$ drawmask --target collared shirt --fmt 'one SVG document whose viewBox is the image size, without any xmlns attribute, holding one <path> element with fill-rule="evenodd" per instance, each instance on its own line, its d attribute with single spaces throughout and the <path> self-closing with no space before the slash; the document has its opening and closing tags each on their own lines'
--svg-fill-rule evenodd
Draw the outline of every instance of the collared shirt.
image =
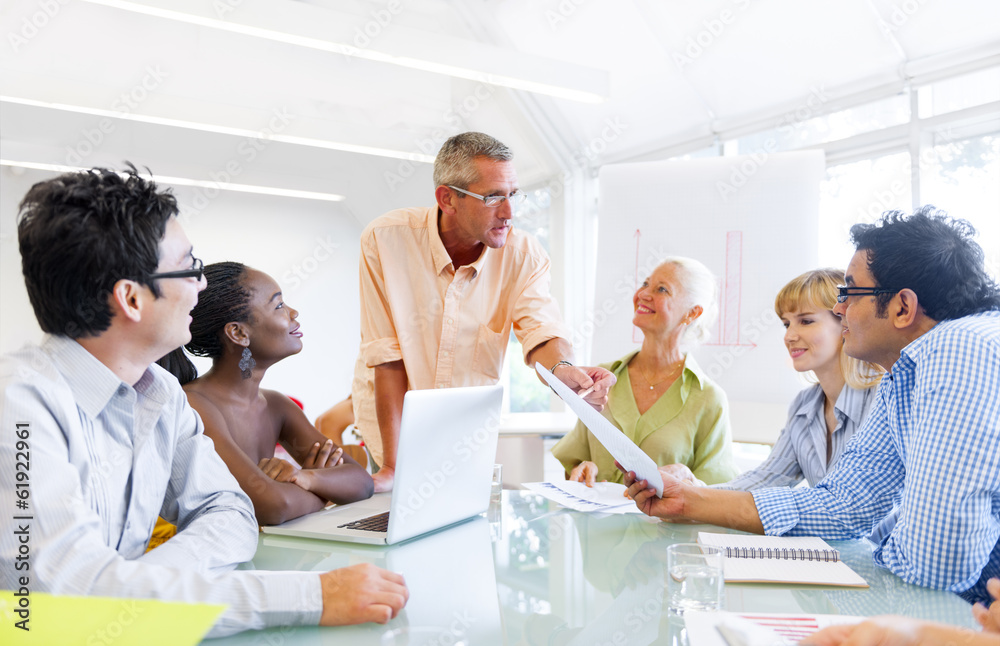
<svg viewBox="0 0 1000 646">
<path fill-rule="evenodd" d="M 525 359 L 531 350 L 553 337 L 568 338 L 557 304 L 550 293 L 549 257 L 531 235 L 512 228 L 502 249 L 486 248 L 474 263 L 455 268 L 439 235 L 437 207 L 398 209 L 376 219 L 362 232 L 360 263 L 361 346 L 354 377 L 353 394 L 356 424 L 376 462 L 382 463 L 382 449 L 374 402 L 374 366 L 402 359 L 408 378 L 408 390 L 496 384 L 501 372 L 511 328 L 523 345 Z"/>
<path fill-rule="evenodd" d="M 257 526 L 252 505 L 214 449 L 175 378 L 153 364 L 133 386 L 125 383 L 76 341 L 52 335 L 39 347 L 27 347 L 0 359 L 0 503 L 8 512 L 0 516 L 0 587 L 16 590 L 19 576 L 29 576 L 28 590 L 58 594 L 148 598 L 229 605 L 212 630 L 211 637 L 280 624 L 317 624 L 323 606 L 317 574 L 232 572 L 234 566 L 253 557 L 257 543 Z M 179 533 L 166 544 L 143 554 L 158 515 L 178 525 Z M 25 530 L 31 549 L 25 567 L 8 567 L 19 554 L 17 530 Z M 19 500 L 25 503 L 17 519 L 10 512 Z"/>
<path fill-rule="evenodd" d="M 640 414 L 633 393 L 627 366 L 637 352 L 632 352 L 616 362 L 601 365 L 614 373 L 618 380 L 609 393 L 609 402 L 601 413 L 659 465 L 680 463 L 689 467 L 696 477 L 708 483 L 726 482 L 737 474 L 732 457 L 728 405 L 724 391 L 707 376 L 690 354 L 686 358 L 682 374 L 645 413 Z M 552 453 L 568 471 L 582 461 L 593 461 L 598 467 L 597 479 L 621 483 L 624 475 L 614 466 L 614 458 L 582 423 L 578 424 L 552 448 Z"/>
<path fill-rule="evenodd" d="M 716 488 L 744 490 L 781 486 L 793 487 L 805 478 L 811 486 L 816 486 L 837 463 L 847 443 L 866 418 L 874 400 L 875 388 L 855 389 L 845 384 L 834 406 L 837 425 L 833 433 L 828 433 L 824 412 L 825 394 L 818 384 L 800 392 L 790 405 L 788 420 L 767 459 L 757 467 Z M 831 443 L 830 460 L 827 464 L 827 437 Z"/>
<path fill-rule="evenodd" d="M 881 380 L 869 418 L 847 446 L 835 470 L 813 489 L 765 489 L 752 492 L 766 534 L 814 535 L 832 539 L 859 538 L 874 532 L 874 564 L 887 568 L 909 583 L 957 592 L 967 600 L 990 602 L 985 586 L 988 577 L 1000 575 L 1000 312 L 995 311 L 942 322 L 906 346 L 888 374 Z"/>
</svg>

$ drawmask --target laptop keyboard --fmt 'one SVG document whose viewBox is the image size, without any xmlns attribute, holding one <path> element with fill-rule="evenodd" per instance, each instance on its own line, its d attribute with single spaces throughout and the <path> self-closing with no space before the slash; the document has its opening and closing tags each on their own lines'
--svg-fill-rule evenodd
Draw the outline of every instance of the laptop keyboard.
<svg viewBox="0 0 1000 646">
<path fill-rule="evenodd" d="M 387 511 L 382 513 L 354 521 L 338 526 L 340 528 L 345 528 L 365 531 L 380 532 L 386 532 L 387 530 L 389 515 L 390 512 Z"/>
</svg>

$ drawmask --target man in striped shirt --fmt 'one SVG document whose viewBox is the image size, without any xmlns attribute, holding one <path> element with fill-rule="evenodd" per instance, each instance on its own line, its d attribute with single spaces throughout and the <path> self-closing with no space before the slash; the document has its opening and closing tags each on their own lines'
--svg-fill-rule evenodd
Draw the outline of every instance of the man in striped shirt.
<svg viewBox="0 0 1000 646">
<path fill-rule="evenodd" d="M 640 510 L 669 520 L 687 519 L 772 535 L 814 535 L 830 539 L 871 538 L 875 564 L 889 569 L 907 582 L 956 592 L 967 600 L 988 603 L 987 579 L 1000 576 L 1000 289 L 984 268 L 984 253 L 972 238 L 975 232 L 967 222 L 953 220 L 927 206 L 910 216 L 888 212 L 877 225 L 859 224 L 851 229 L 857 251 L 850 262 L 835 311 L 842 319 L 845 353 L 881 365 L 887 370 L 866 423 L 852 438 L 835 470 L 812 489 L 767 488 L 749 493 L 698 488 L 664 475 L 664 496 L 658 499 L 644 480 L 625 479 Z"/>
<path fill-rule="evenodd" d="M 390 620 L 406 602 L 407 592 L 401 576 L 367 564 L 323 573 L 233 571 L 237 564 L 254 557 L 258 530 L 251 502 L 219 457 L 175 378 L 153 362 L 190 340 L 190 313 L 205 285 L 202 267 L 176 218 L 176 199 L 136 174 L 134 167 L 125 175 L 102 169 L 64 175 L 33 186 L 21 204 L 18 232 L 23 271 L 30 301 L 46 338 L 41 346 L 27 346 L 0 361 L 0 506 L 21 511 L 16 519 L 6 512 L 0 522 L 0 588 L 68 595 L 145 598 L 228 605 L 209 635 L 215 636 L 276 625 L 336 625 Z M 178 526 L 178 535 L 146 554 L 145 549 L 158 514 Z"/>
</svg>

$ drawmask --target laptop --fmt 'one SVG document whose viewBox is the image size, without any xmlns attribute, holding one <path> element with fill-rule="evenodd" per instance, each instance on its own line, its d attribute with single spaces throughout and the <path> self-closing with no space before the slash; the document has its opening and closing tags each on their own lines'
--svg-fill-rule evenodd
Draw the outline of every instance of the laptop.
<svg viewBox="0 0 1000 646">
<path fill-rule="evenodd" d="M 466 520 L 488 510 L 493 466 L 496 454 L 503 386 L 490 386 L 408 391 L 405 395 L 401 420 L 393 492 L 376 495 L 367 500 L 329 508 L 274 526 L 262 526 L 262 532 L 268 534 L 385 545 L 395 544 Z"/>
</svg>

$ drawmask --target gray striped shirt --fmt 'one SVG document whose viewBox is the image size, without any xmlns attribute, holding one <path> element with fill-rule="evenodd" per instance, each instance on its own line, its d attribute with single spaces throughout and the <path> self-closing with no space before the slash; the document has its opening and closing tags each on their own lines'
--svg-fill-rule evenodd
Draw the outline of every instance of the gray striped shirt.
<svg viewBox="0 0 1000 646">
<path fill-rule="evenodd" d="M 231 571 L 240 563 L 253 557 L 257 543 L 257 525 L 251 503 L 203 433 L 202 421 L 189 405 L 176 379 L 153 364 L 134 386 L 125 383 L 76 341 L 49 335 L 40 348 L 32 345 L 0 359 L 0 470 L 0 540 L 0 587 L 17 590 L 20 576 L 29 576 L 29 591 L 59 594 L 150 598 L 229 605 L 210 633 L 210 637 L 274 625 L 316 625 L 323 609 L 319 578 L 315 573 Z M 144 552 L 158 514 L 179 526 L 177 535 L 153 551 Z M 24 570 L 11 567 L 19 551 L 16 529 L 28 525 L 30 555 Z M 14 507 L 20 500 L 27 504 L 23 510 Z M 15 470 L 16 461 L 29 463 Z"/>
<path fill-rule="evenodd" d="M 716 488 L 734 489 L 748 491 L 766 487 L 795 486 L 805 478 L 813 487 L 833 469 L 849 440 L 862 425 L 874 401 L 875 387 L 860 390 L 844 385 L 835 405 L 835 413 L 838 421 L 836 429 L 830 438 L 832 444 L 829 465 L 826 459 L 828 433 L 824 416 L 824 392 L 818 384 L 799 392 L 790 407 L 788 420 L 767 459 L 759 466 Z"/>
</svg>

